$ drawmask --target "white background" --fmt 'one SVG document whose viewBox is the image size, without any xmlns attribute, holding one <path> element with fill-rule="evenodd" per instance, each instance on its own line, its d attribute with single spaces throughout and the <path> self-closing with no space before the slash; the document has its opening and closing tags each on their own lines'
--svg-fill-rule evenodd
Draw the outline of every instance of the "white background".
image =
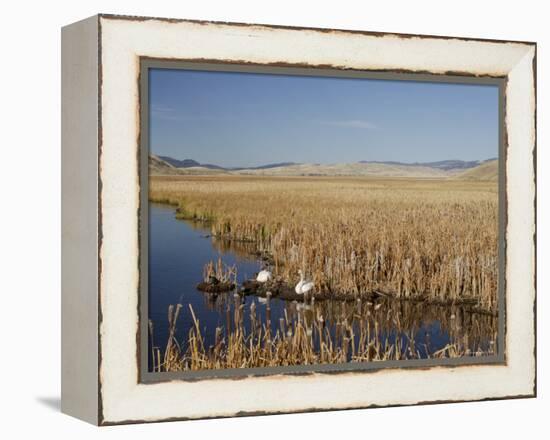
<svg viewBox="0 0 550 440">
<path fill-rule="evenodd" d="M 364 437 L 441 439 L 494 437 L 498 435 L 540 438 L 549 434 L 548 359 L 548 302 L 545 296 L 549 288 L 548 265 L 548 234 L 549 214 L 548 197 L 549 175 L 548 130 L 542 121 L 548 121 L 550 67 L 546 51 L 550 46 L 548 16 L 542 1 L 486 2 L 463 0 L 450 2 L 438 1 L 297 1 L 185 1 L 141 0 L 78 2 L 61 1 L 55 2 L 21 1 L 3 3 L 1 12 L 0 145 L 2 155 L 0 175 L 0 274 L 2 281 L 0 317 L 0 372 L 1 438 L 64 435 L 79 438 L 126 436 L 151 439 L 172 436 L 190 439 L 214 436 L 222 439 L 241 438 L 319 438 Z M 424 34 L 536 41 L 538 45 L 538 332 L 538 398 L 534 399 L 337 412 L 96 428 L 59 413 L 60 356 L 60 27 L 99 12 L 167 17 Z"/>
</svg>

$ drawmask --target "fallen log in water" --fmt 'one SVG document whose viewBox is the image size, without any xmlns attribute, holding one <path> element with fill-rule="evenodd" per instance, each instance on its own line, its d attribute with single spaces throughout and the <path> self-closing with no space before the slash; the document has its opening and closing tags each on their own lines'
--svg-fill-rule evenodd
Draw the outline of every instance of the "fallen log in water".
<svg viewBox="0 0 550 440">
<path fill-rule="evenodd" d="M 245 296 L 255 296 L 263 298 L 268 297 L 267 293 L 270 292 L 272 298 L 276 298 L 287 301 L 305 301 L 313 298 L 317 301 L 341 301 L 350 302 L 355 301 L 359 298 L 367 301 L 375 301 L 380 299 L 384 299 L 409 302 L 444 307 L 455 306 L 464 308 L 466 312 L 495 316 L 499 315 L 496 310 L 482 308 L 477 305 L 477 301 L 472 298 L 466 298 L 451 300 L 446 300 L 432 299 L 420 296 L 403 297 L 391 292 L 375 291 L 361 294 L 356 296 L 352 295 L 324 292 L 319 292 L 305 295 L 296 293 L 294 287 L 280 280 L 276 280 L 265 283 L 261 283 L 254 280 L 245 280 L 240 288 L 239 293 Z M 197 285 L 197 289 L 203 292 L 213 294 L 217 294 L 229 292 L 234 290 L 236 286 L 234 283 L 224 282 L 213 283 L 211 282 L 202 282 Z"/>
<path fill-rule="evenodd" d="M 476 299 L 470 298 L 466 298 L 451 300 L 444 300 L 432 299 L 420 296 L 406 297 L 400 296 L 396 294 L 377 290 L 372 292 L 364 293 L 356 296 L 350 295 L 326 292 L 320 292 L 304 296 L 295 292 L 293 286 L 289 285 L 282 281 L 278 280 L 265 283 L 261 283 L 254 280 L 245 280 L 240 291 L 241 294 L 247 296 L 255 296 L 265 298 L 268 292 L 272 292 L 270 297 L 288 301 L 300 301 L 309 300 L 312 296 L 317 301 L 324 301 L 328 300 L 337 301 L 345 301 L 350 302 L 359 299 L 369 301 L 374 301 L 383 299 L 410 302 L 443 307 L 455 306 L 464 308 L 464 310 L 472 313 L 497 316 L 497 311 L 478 307 Z"/>
<path fill-rule="evenodd" d="M 274 281 L 265 283 L 261 283 L 254 280 L 247 280 L 242 283 L 241 293 L 246 296 L 250 295 L 264 298 L 267 296 L 267 292 L 271 292 L 271 297 L 289 301 L 301 301 L 313 298 L 317 301 L 333 300 L 334 301 L 354 301 L 359 297 L 362 299 L 373 300 L 381 296 L 375 292 L 354 297 L 355 296 L 334 293 L 320 292 L 305 295 L 296 293 L 293 286 L 288 285 L 282 281 Z"/>
<path fill-rule="evenodd" d="M 236 288 L 234 283 L 226 282 L 210 283 L 212 282 L 202 282 L 197 285 L 197 289 L 203 292 L 210 293 L 222 293 L 231 291 Z"/>
</svg>

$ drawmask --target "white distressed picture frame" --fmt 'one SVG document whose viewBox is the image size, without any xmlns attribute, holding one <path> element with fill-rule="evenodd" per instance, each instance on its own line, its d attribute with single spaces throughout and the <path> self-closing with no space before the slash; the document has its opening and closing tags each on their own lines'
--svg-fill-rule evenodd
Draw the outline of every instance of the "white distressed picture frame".
<svg viewBox="0 0 550 440">
<path fill-rule="evenodd" d="M 536 395 L 535 285 L 536 111 L 536 47 L 533 43 L 496 41 L 359 32 L 99 15 L 65 27 L 62 34 L 63 115 L 62 140 L 63 237 L 62 252 L 62 411 L 97 425 L 383 406 L 527 397 Z M 316 372 L 304 375 L 281 374 L 240 378 L 216 378 L 191 381 L 175 380 L 158 383 L 141 383 L 139 368 L 139 217 L 140 201 L 139 156 L 139 75 L 141 58 L 267 65 L 288 65 L 356 70 L 506 77 L 505 122 L 506 193 L 505 364 L 398 368 L 325 374 Z"/>
</svg>

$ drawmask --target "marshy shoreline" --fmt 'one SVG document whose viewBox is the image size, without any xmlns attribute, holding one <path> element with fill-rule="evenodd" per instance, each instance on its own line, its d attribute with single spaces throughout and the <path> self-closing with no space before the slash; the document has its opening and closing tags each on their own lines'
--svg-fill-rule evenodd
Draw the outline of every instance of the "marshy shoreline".
<svg viewBox="0 0 550 440">
<path fill-rule="evenodd" d="M 424 296 L 405 298 L 390 292 L 372 291 L 374 292 L 365 292 L 355 296 L 336 294 L 329 292 L 322 292 L 304 296 L 295 292 L 292 285 L 280 280 L 265 283 L 261 283 L 252 279 L 244 281 L 240 287 L 232 283 L 224 283 L 220 285 L 213 285 L 207 282 L 200 282 L 197 286 L 197 290 L 208 294 L 219 295 L 230 294 L 234 292 L 242 296 L 253 296 L 259 298 L 266 298 L 268 297 L 280 299 L 286 301 L 334 301 L 343 302 L 366 301 L 375 301 L 380 299 L 384 299 L 443 307 L 454 307 L 459 306 L 469 310 L 467 312 L 488 315 L 496 317 L 498 314 L 496 310 L 489 310 L 476 307 L 477 301 L 473 298 L 463 298 L 455 300 L 440 300 Z"/>
</svg>

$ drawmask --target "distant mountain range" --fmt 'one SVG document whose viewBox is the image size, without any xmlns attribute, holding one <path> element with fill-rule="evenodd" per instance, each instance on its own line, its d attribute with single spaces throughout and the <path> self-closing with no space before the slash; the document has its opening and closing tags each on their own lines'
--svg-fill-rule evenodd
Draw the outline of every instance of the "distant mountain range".
<svg viewBox="0 0 550 440">
<path fill-rule="evenodd" d="M 233 168 L 233 170 L 244 170 L 248 169 L 253 170 L 258 170 L 275 168 L 293 166 L 298 164 L 294 162 L 282 162 L 278 163 L 274 163 L 253 167 L 244 168 L 246 167 L 238 168 Z"/>
<path fill-rule="evenodd" d="M 231 171 L 247 169 L 265 169 L 281 167 L 295 165 L 295 162 L 285 162 L 269 164 L 259 166 L 255 167 L 224 167 L 212 164 L 202 164 L 192 159 L 186 159 L 182 160 L 176 159 L 166 156 L 158 156 L 158 158 L 177 168 L 183 168 L 200 167 L 209 169 L 224 170 L 231 170 Z"/>
<path fill-rule="evenodd" d="M 408 163 L 392 161 L 361 161 L 358 163 L 369 163 L 388 164 L 392 165 L 413 166 L 419 166 L 432 168 L 439 169 L 447 171 L 456 170 L 464 170 L 475 167 L 483 163 L 488 161 L 497 160 L 496 158 L 492 158 L 484 161 L 467 161 L 452 159 L 454 160 L 447 160 L 432 162 L 422 162 Z"/>
<path fill-rule="evenodd" d="M 195 160 L 189 159 L 185 159 L 181 160 L 172 158 L 167 156 L 158 156 L 158 158 L 177 168 L 182 168 L 201 167 L 211 169 L 226 169 L 223 167 L 211 164 L 201 164 Z"/>
<path fill-rule="evenodd" d="M 393 177 L 432 178 L 462 178 L 470 180 L 496 180 L 498 173 L 497 159 L 491 159 L 479 161 L 445 160 L 444 161 L 408 163 L 395 161 L 361 161 L 353 163 L 323 164 L 284 162 L 268 164 L 252 167 L 235 167 L 227 168 L 212 164 L 204 164 L 191 159 L 180 160 L 165 156 L 150 156 L 150 173 L 155 174 L 234 174 L 284 176 L 370 176 Z M 477 171 L 478 167 L 481 171 Z"/>
</svg>

